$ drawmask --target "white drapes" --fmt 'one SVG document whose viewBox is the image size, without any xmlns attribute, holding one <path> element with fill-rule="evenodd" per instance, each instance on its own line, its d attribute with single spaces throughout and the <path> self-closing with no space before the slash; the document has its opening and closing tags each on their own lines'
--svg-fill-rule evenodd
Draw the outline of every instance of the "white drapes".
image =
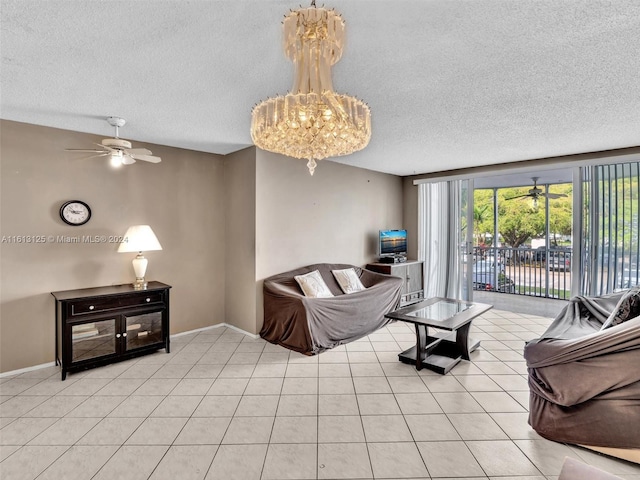
<svg viewBox="0 0 640 480">
<path fill-rule="evenodd" d="M 424 280 L 425 286 L 425 298 L 436 297 L 444 297 L 458 299 L 462 299 L 463 277 L 462 259 L 460 253 L 460 249 L 464 244 L 461 229 L 461 207 L 462 181 L 457 180 L 445 182 L 419 184 L 418 225 L 418 257 L 425 262 Z"/>
</svg>

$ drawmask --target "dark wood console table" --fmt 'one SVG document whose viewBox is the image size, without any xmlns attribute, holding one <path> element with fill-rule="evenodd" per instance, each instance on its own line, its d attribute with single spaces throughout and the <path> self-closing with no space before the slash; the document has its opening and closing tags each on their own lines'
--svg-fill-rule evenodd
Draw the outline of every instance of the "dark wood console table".
<svg viewBox="0 0 640 480">
<path fill-rule="evenodd" d="M 130 284 L 54 292 L 56 307 L 56 345 L 55 349 L 56 363 L 62 365 L 62 380 L 65 380 L 67 373 L 95 367 L 149 353 L 164 347 L 170 353 L 169 334 L 169 292 L 170 286 L 160 282 L 150 282 L 145 290 L 137 290 Z"/>
<path fill-rule="evenodd" d="M 462 359 L 470 360 L 469 353 L 479 347 L 480 341 L 469 340 L 468 333 L 473 319 L 492 308 L 491 305 L 434 297 L 386 314 L 387 318 L 413 323 L 416 331 L 416 345 L 399 354 L 399 360 L 405 363 L 415 364 L 417 371 L 426 368 L 445 375 Z M 428 327 L 444 330 L 446 332 L 429 335 Z"/>
</svg>

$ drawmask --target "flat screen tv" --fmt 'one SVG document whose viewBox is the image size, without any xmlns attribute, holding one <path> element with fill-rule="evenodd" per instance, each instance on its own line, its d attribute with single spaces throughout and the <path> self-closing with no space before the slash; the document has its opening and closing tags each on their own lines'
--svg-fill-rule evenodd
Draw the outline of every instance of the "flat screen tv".
<svg viewBox="0 0 640 480">
<path fill-rule="evenodd" d="M 379 233 L 379 247 L 380 257 L 384 256 L 407 255 L 407 230 L 381 230 Z"/>
</svg>

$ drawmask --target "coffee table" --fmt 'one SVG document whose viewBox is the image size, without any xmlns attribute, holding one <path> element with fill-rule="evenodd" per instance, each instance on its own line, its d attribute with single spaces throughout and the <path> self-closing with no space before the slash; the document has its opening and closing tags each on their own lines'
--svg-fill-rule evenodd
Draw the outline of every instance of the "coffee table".
<svg viewBox="0 0 640 480">
<path fill-rule="evenodd" d="M 470 360 L 469 354 L 479 346 L 480 342 L 468 338 L 471 321 L 494 306 L 489 305 L 438 297 L 434 297 L 389 313 L 385 317 L 414 324 L 416 333 L 416 345 L 399 354 L 399 361 L 410 364 L 415 364 L 417 371 L 426 368 L 445 375 L 462 359 Z M 428 327 L 445 331 L 429 335 Z"/>
</svg>

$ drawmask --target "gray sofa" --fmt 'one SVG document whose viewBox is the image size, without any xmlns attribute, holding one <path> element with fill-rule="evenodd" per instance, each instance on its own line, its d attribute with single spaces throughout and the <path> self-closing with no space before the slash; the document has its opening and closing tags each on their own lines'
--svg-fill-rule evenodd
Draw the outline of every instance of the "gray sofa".
<svg viewBox="0 0 640 480">
<path fill-rule="evenodd" d="M 541 337 L 526 344 L 524 354 L 527 363 L 530 394 L 530 406 L 529 423 L 538 434 L 551 440 L 589 446 L 623 449 L 639 449 L 640 443 L 640 316 L 630 315 L 630 319 L 620 324 L 601 330 L 602 325 L 616 308 L 626 291 L 595 298 L 578 296 L 573 298 Z"/>
<path fill-rule="evenodd" d="M 385 314 L 396 308 L 399 302 L 402 280 L 398 277 L 385 275 L 344 264 L 314 264 L 264 279 L 264 322 L 259 336 L 270 342 L 307 355 L 312 355 L 358 339 L 386 325 L 391 320 L 384 318 Z M 323 298 L 310 298 L 305 296 L 293 276 L 307 274 L 317 269 L 335 297 Z M 343 293 L 331 271 L 354 268 L 366 290 L 348 294 Z"/>
</svg>

